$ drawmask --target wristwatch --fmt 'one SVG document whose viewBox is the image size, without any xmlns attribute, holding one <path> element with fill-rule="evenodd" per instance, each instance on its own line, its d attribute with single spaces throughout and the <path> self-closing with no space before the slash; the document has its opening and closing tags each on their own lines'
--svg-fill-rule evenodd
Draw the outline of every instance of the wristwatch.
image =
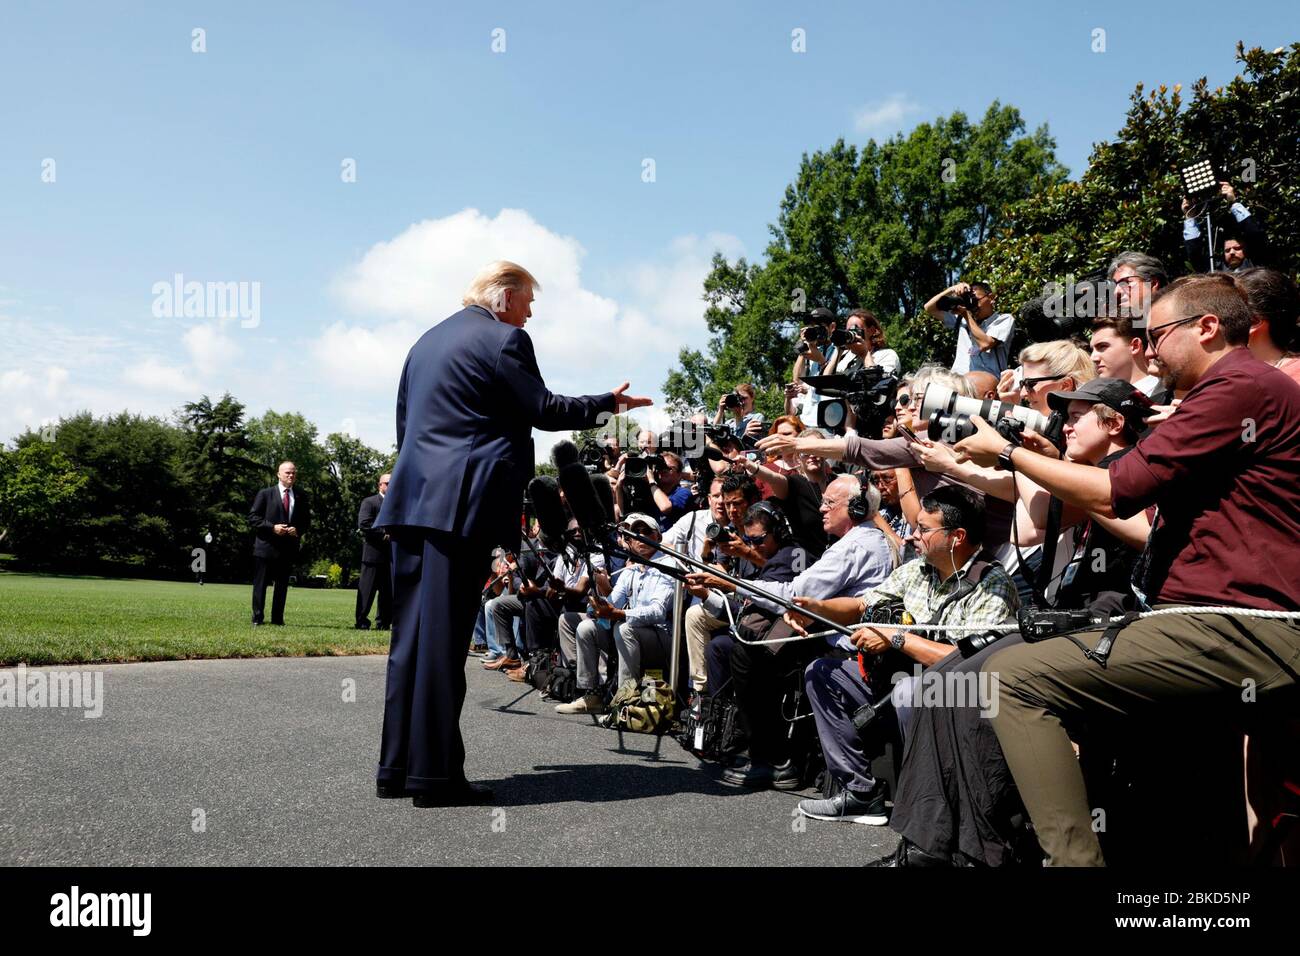
<svg viewBox="0 0 1300 956">
<path fill-rule="evenodd" d="M 1013 470 L 1013 465 L 1011 460 L 1011 456 L 1015 449 L 1019 446 L 1013 442 L 1009 442 L 999 454 L 995 466 L 996 469 L 1009 471 Z"/>
<path fill-rule="evenodd" d="M 897 651 L 902 651 L 906 637 L 906 633 L 902 631 L 896 631 L 890 636 L 889 640 L 893 648 Z"/>
</svg>

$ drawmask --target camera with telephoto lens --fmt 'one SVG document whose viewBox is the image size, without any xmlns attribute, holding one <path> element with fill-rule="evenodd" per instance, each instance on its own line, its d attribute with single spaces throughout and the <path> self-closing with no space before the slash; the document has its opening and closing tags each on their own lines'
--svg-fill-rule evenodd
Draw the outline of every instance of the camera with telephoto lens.
<svg viewBox="0 0 1300 956">
<path fill-rule="evenodd" d="M 730 529 L 717 522 L 710 522 L 705 529 L 705 538 L 715 544 L 726 543 L 732 540 L 734 536 Z"/>
<path fill-rule="evenodd" d="M 936 307 L 949 313 L 955 308 L 960 306 L 973 315 L 978 311 L 978 299 L 973 290 L 968 289 L 965 293 L 957 294 L 953 293 L 945 294 L 935 303 Z"/>
<path fill-rule="evenodd" d="M 800 339 L 796 346 L 797 352 L 801 355 L 807 354 L 813 347 L 820 349 L 828 343 L 828 336 L 826 328 L 821 325 L 814 324 L 800 329 Z"/>
<path fill-rule="evenodd" d="M 956 646 L 962 658 L 968 658 L 981 651 L 1006 636 L 1005 632 L 994 630 L 990 630 L 980 633 L 973 633 L 961 638 L 956 641 Z"/>
<path fill-rule="evenodd" d="M 832 332 L 830 336 L 830 340 L 831 344 L 838 348 L 843 348 L 852 343 L 861 341 L 863 337 L 862 330 L 855 328 L 849 328 L 847 329 L 837 329 Z"/>
<path fill-rule="evenodd" d="M 991 424 L 1009 441 L 1020 442 L 1020 434 L 1029 427 L 1057 445 L 1061 439 L 1065 416 L 1055 411 L 1049 418 L 1026 406 L 1014 405 L 991 399 L 980 399 L 962 396 L 947 387 L 932 382 L 925 388 L 920 405 L 920 418 L 928 423 L 927 433 L 930 440 L 954 444 L 975 434 L 975 429 L 970 416 L 979 415 Z M 1020 424 L 1003 426 L 999 423 L 1008 418 Z"/>
<path fill-rule="evenodd" d="M 641 453 L 629 453 L 624 464 L 624 476 L 628 479 L 645 479 L 647 475 L 662 468 L 665 463 L 663 458 L 658 455 L 648 455 Z"/>
</svg>

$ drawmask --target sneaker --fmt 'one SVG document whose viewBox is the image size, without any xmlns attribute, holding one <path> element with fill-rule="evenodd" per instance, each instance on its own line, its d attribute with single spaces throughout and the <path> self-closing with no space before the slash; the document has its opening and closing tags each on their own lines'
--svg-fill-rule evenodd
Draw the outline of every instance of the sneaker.
<svg viewBox="0 0 1300 956">
<path fill-rule="evenodd" d="M 858 794 L 846 789 L 831 799 L 805 799 L 799 803 L 797 809 L 802 816 L 818 820 L 845 822 L 884 827 L 890 819 L 885 802 L 885 793 L 883 785 L 878 782 L 869 794 Z"/>
<path fill-rule="evenodd" d="M 601 696 L 591 691 L 569 703 L 556 705 L 555 711 L 560 714 L 588 714 L 597 715 L 605 713 L 606 709 Z"/>
</svg>

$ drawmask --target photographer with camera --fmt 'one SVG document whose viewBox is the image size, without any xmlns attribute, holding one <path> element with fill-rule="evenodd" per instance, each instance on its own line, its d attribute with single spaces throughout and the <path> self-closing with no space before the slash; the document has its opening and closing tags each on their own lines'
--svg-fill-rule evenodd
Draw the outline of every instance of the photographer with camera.
<svg viewBox="0 0 1300 956">
<path fill-rule="evenodd" d="M 1185 277 L 1156 294 L 1150 316 L 1148 355 L 1166 381 L 1187 393 L 1177 412 L 1106 470 L 1010 448 L 984 424 L 957 448 L 981 464 L 1002 458 L 1058 498 L 1085 511 L 1126 518 L 1155 505 L 1157 517 L 1134 584 L 1139 598 L 1156 608 L 1229 606 L 1266 611 L 1291 611 L 1300 606 L 1300 499 L 1293 492 L 1300 477 L 1300 385 L 1248 353 L 1252 310 L 1230 276 L 1211 274 Z M 987 660 L 982 672 L 998 675 L 997 711 L 992 723 L 1049 865 L 1099 865 L 1103 862 L 1081 773 L 1066 729 L 1082 723 L 1142 720 L 1172 705 L 1217 722 L 1242 720 L 1242 681 L 1253 687 L 1251 714 L 1267 715 L 1266 703 L 1295 692 L 1300 664 L 1300 628 L 1293 619 L 1249 618 L 1219 613 L 1173 613 L 1099 630 L 1001 649 Z M 1104 669 L 1095 660 L 1104 637 L 1109 651 Z M 1233 545 L 1250 541 L 1249 551 Z"/>
<path fill-rule="evenodd" d="M 723 394 L 720 398 L 714 420 L 715 425 L 723 424 L 725 416 L 730 414 L 732 421 L 728 424 L 732 432 L 737 438 L 756 438 L 762 434 L 764 418 L 763 414 L 754 410 L 755 388 L 751 383 L 740 383 L 731 392 Z"/>
<path fill-rule="evenodd" d="M 817 425 L 817 407 L 822 398 L 814 389 L 803 383 L 803 378 L 822 375 L 839 354 L 831 339 L 837 324 L 837 318 L 831 310 L 824 308 L 817 308 L 810 311 L 808 324 L 800 330 L 792 381 L 785 389 L 785 415 L 798 415 L 807 426 Z"/>
<path fill-rule="evenodd" d="M 736 642 L 729 632 L 719 633 L 729 622 L 724 602 L 730 603 L 733 619 L 739 622 L 752 612 L 770 621 L 780 616 L 754 606 L 742 593 L 728 597 L 703 585 L 688 585 L 688 591 L 701 602 L 693 604 L 686 613 L 685 626 L 692 688 L 697 693 L 718 693 L 730 680 L 730 656 Z M 799 549 L 784 515 L 770 503 L 760 501 L 749 507 L 742 520 L 743 543 L 755 549 L 762 566 L 741 577 L 758 582 L 787 582 L 794 579 L 799 558 Z"/>
<path fill-rule="evenodd" d="M 1181 207 L 1184 218 L 1183 234 L 1186 257 L 1197 271 L 1238 273 L 1245 269 L 1260 265 L 1267 256 L 1267 237 L 1261 222 L 1238 199 L 1234 188 L 1228 181 L 1220 181 L 1218 194 L 1195 203 L 1186 196 L 1182 198 Z M 1203 238 L 1198 219 L 1210 215 L 1209 208 L 1215 198 L 1226 201 L 1232 221 L 1216 231 L 1224 236 L 1221 257 L 1216 260 Z M 1210 216 L 1212 230 L 1214 216 Z"/>
<path fill-rule="evenodd" d="M 883 582 L 858 596 L 824 601 L 796 599 L 799 605 L 845 624 L 870 621 L 879 616 L 889 617 L 896 626 L 868 624 L 855 631 L 850 641 L 859 653 L 846 660 L 823 657 L 807 665 L 805 680 L 828 770 L 843 789 L 835 798 L 801 800 L 797 812 L 809 818 L 881 825 L 888 823 L 884 787 L 871 773 L 870 761 L 885 744 L 893 721 L 905 722 L 913 709 L 909 681 L 897 681 L 892 674 L 901 668 L 928 667 L 952 655 L 957 639 L 940 632 L 912 633 L 907 623 L 1000 625 L 1014 622 L 1018 602 L 1013 582 L 991 554 L 983 552 L 984 508 L 978 496 L 957 486 L 944 486 L 925 496 L 912 538 L 921 556 L 895 569 Z M 896 716 L 873 721 L 860 731 L 854 716 L 888 697 L 895 683 Z M 792 613 L 786 616 L 804 634 L 805 624 Z"/>
<path fill-rule="evenodd" d="M 856 368 L 880 365 L 889 375 L 897 375 L 900 367 L 900 361 L 896 352 L 886 347 L 885 335 L 879 320 L 870 310 L 856 309 L 848 314 L 845 320 L 845 342 L 836 360 L 827 370 L 825 374 L 847 374 Z"/>
<path fill-rule="evenodd" d="M 928 411 L 923 415 L 923 400 L 931 387 L 952 399 L 971 400 L 971 385 L 966 378 L 938 365 L 920 367 L 912 378 L 907 404 L 896 406 L 896 413 L 906 418 L 899 425 L 900 436 L 888 439 L 865 439 L 853 434 L 838 438 L 814 436 L 810 430 L 795 438 L 770 436 L 760 441 L 759 448 L 765 452 L 779 454 L 787 450 L 867 467 L 871 471 L 908 469 L 911 477 L 910 489 L 900 484 L 899 506 L 911 522 L 916 503 L 940 484 L 960 483 L 951 477 L 926 470 L 924 444 L 914 440 L 928 431 Z M 999 556 L 1011 572 L 1016 568 L 1015 556 L 1008 543 L 1014 513 L 1008 488 L 1005 499 L 993 499 L 986 503 L 986 540 L 991 548 L 1001 546 Z"/>
<path fill-rule="evenodd" d="M 750 741 L 749 757 L 724 771 L 723 783 L 754 788 L 798 789 L 803 771 L 792 758 L 780 703 L 790 676 L 797 675 L 810 660 L 838 646 L 845 652 L 854 650 L 844 637 L 839 642 L 808 640 L 753 646 L 738 642 L 732 651 L 730 663 L 740 721 Z M 879 493 L 869 485 L 864 487 L 856 477 L 845 475 L 830 483 L 821 505 L 825 532 L 837 539 L 819 559 L 789 582 L 768 582 L 763 589 L 786 600 L 799 596 L 823 598 L 857 595 L 883 581 L 893 568 L 892 555 L 883 533 L 871 521 L 879 505 Z M 700 573 L 688 575 L 688 584 L 732 593 L 735 586 L 715 576 Z M 759 595 L 749 595 L 752 605 L 780 615 L 785 608 Z M 778 622 L 768 634 L 773 638 L 794 632 L 789 622 Z"/>
<path fill-rule="evenodd" d="M 567 658 L 577 660 L 576 673 L 577 698 L 570 703 L 557 705 L 555 709 L 558 714 L 599 714 L 605 712 L 604 699 L 597 691 L 600 683 L 598 669 L 604 634 L 597 621 L 609 622 L 618 659 L 618 684 L 642 678 L 644 661 L 666 666 L 670 655 L 674 588 L 674 579 L 647 562 L 666 564 L 671 560 L 657 548 L 660 536 L 657 523 L 650 515 L 632 513 L 618 526 L 657 543 L 652 544 L 625 537 L 621 542 L 631 556 L 613 586 L 604 571 L 597 571 L 597 594 L 590 597 L 590 612 L 575 625 L 568 617 L 561 630 Z"/>
<path fill-rule="evenodd" d="M 1016 320 L 1012 314 L 995 312 L 996 297 L 989 283 L 977 282 L 972 283 L 958 282 L 932 297 L 924 306 L 926 312 L 942 320 L 947 329 L 958 329 L 957 348 L 951 370 L 960 375 L 979 369 L 998 376 L 1009 367 L 1008 354 Z"/>
</svg>

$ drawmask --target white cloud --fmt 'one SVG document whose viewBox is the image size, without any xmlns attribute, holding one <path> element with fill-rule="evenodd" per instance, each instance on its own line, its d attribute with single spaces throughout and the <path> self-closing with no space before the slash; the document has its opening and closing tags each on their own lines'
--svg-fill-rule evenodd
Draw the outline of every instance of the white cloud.
<svg viewBox="0 0 1300 956">
<path fill-rule="evenodd" d="M 223 326 L 228 323 L 209 323 L 194 326 L 188 329 L 182 337 L 183 344 L 188 351 L 192 364 L 201 375 L 207 376 L 230 364 L 237 355 L 239 350 L 235 341 L 223 331 Z"/>
<path fill-rule="evenodd" d="M 165 365 L 153 359 L 147 359 L 125 369 L 122 378 L 125 383 L 141 388 L 190 394 L 195 392 L 196 384 L 183 367 Z"/>
<path fill-rule="evenodd" d="M 679 237 L 654 258 L 615 271 L 605 278 L 614 295 L 595 292 L 582 274 L 583 248 L 576 239 L 550 231 L 523 210 L 504 209 L 493 218 L 470 208 L 444 218 L 416 223 L 389 241 L 377 243 L 333 284 L 334 294 L 359 318 L 332 323 L 311 346 L 311 353 L 333 385 L 393 396 L 406 353 L 421 333 L 457 308 L 465 287 L 479 268 L 493 259 L 507 258 L 525 265 L 543 284 L 527 327 L 549 388 L 569 394 L 598 393 L 630 379 L 635 394 L 656 394 L 683 343 L 698 345 L 707 335 L 703 322 L 702 284 L 715 249 L 733 258 L 744 253 L 739 239 L 725 234 Z"/>
<path fill-rule="evenodd" d="M 920 110 L 920 105 L 905 93 L 894 93 L 884 99 L 865 105 L 856 112 L 854 117 L 855 127 L 859 133 L 889 133 L 898 129 L 904 119 Z"/>
</svg>

